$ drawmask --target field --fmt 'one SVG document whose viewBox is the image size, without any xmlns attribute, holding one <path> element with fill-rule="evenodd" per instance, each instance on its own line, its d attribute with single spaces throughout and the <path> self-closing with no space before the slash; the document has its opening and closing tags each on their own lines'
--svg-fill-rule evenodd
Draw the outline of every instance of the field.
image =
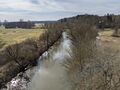
<svg viewBox="0 0 120 90">
<path fill-rule="evenodd" d="M 41 36 L 39 35 L 43 33 L 43 29 L 4 29 L 0 28 L 0 45 L 1 43 L 0 48 L 2 48 L 11 44 L 18 43 L 26 39 L 31 38 L 35 38 Z"/>
<path fill-rule="evenodd" d="M 119 50 L 120 52 L 120 37 L 113 37 L 112 35 L 114 31 L 115 30 L 110 29 L 106 29 L 106 30 L 99 33 L 100 37 L 99 35 L 102 45 L 109 48 L 110 48 L 114 50 Z"/>
</svg>

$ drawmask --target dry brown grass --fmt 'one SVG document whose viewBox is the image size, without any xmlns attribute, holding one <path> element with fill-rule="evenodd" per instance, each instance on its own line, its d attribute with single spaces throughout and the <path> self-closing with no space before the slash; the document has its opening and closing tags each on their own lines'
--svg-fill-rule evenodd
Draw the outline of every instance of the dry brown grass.
<svg viewBox="0 0 120 90">
<path fill-rule="evenodd" d="M 38 37 L 42 34 L 44 30 L 42 29 L 4 29 L 0 28 L 0 39 L 1 43 L 4 43 L 2 47 L 1 45 L 1 48 L 7 46 L 11 44 L 19 43 L 29 38 L 34 38 Z"/>
<path fill-rule="evenodd" d="M 119 58 L 120 53 L 116 52 L 116 50 L 113 50 L 113 48 L 117 47 L 118 48 L 120 44 L 117 43 L 120 43 L 118 38 L 112 37 L 112 31 L 107 30 L 102 32 L 100 32 L 100 40 L 102 39 L 101 45 L 98 45 L 98 44 L 95 39 L 96 37 L 95 30 L 91 26 L 84 24 L 83 25 L 81 29 L 79 25 L 78 27 L 80 28 L 76 29 L 77 28 L 71 30 L 73 30 L 71 34 L 74 37 L 72 38 L 73 42 L 72 53 L 70 53 L 71 57 L 66 60 L 64 64 L 68 71 L 68 74 L 71 81 L 73 88 L 70 90 L 119 90 L 120 88 L 120 73 Z M 117 40 L 115 43 L 113 42 L 116 40 Z M 108 47 L 110 43 L 110 48 Z M 90 31 L 87 31 L 88 30 Z M 115 47 L 114 46 L 115 44 Z"/>
<path fill-rule="evenodd" d="M 99 35 L 100 39 L 100 41 L 102 46 L 110 48 L 114 50 L 119 50 L 120 52 L 120 37 L 114 37 L 112 36 L 114 32 L 114 30 L 110 29 L 108 30 L 107 28 L 107 30 L 99 32 L 100 37 Z"/>
</svg>

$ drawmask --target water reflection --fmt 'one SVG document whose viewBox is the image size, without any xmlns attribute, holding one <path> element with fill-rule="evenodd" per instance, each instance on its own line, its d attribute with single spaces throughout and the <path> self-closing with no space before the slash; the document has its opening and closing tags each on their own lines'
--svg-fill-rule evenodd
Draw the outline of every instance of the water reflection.
<svg viewBox="0 0 120 90">
<path fill-rule="evenodd" d="M 38 67 L 39 67 L 37 71 L 32 79 L 32 81 L 30 82 L 28 90 L 70 90 L 70 85 L 68 81 L 67 76 L 65 69 L 62 65 L 62 62 L 66 59 L 64 58 L 69 57 L 69 55 L 68 51 L 70 51 L 70 43 L 71 45 L 69 38 L 68 40 L 67 35 L 64 31 L 63 36 L 63 38 L 61 42 L 60 41 L 60 45 L 58 46 L 56 51 L 54 52 L 49 51 L 49 54 L 47 51 L 41 58 L 40 56 L 40 61 L 42 62 L 40 62 Z"/>
<path fill-rule="evenodd" d="M 62 36 L 63 36 L 61 40 L 54 45 L 49 51 L 44 53 L 39 59 L 38 66 L 36 67 L 34 67 L 28 70 L 23 74 L 22 73 L 22 77 L 21 78 L 21 73 L 20 73 L 14 78 L 9 82 L 8 82 L 6 86 L 8 87 L 6 88 L 1 90 L 70 90 L 70 83 L 68 82 L 67 75 L 65 69 L 62 64 L 64 60 L 68 57 L 69 57 L 69 55 L 68 51 L 71 52 L 70 48 L 71 44 L 71 42 L 68 37 L 65 31 Z M 31 80 L 28 80 L 29 79 Z"/>
</svg>

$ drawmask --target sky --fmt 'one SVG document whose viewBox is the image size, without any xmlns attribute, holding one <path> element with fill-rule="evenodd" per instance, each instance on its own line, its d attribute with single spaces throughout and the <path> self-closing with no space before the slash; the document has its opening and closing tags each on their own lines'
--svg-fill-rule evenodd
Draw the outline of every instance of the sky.
<svg viewBox="0 0 120 90">
<path fill-rule="evenodd" d="M 103 15 L 107 13 L 118 14 L 119 14 L 120 10 L 120 0 L 0 0 L 0 20 L 2 21 L 6 20 L 11 21 L 17 21 L 21 19 L 26 20 L 40 21 L 49 20 L 57 20 L 62 18 L 67 17 L 73 16 L 79 14 L 92 14 Z"/>
</svg>

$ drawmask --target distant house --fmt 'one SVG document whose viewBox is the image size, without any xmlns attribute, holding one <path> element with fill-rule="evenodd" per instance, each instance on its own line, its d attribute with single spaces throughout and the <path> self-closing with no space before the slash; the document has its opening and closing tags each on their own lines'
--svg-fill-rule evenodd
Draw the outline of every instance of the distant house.
<svg viewBox="0 0 120 90">
<path fill-rule="evenodd" d="M 35 23 L 35 28 L 40 28 L 44 27 L 45 24 L 43 23 Z"/>
<path fill-rule="evenodd" d="M 36 25 L 32 22 L 28 21 L 29 22 L 6 22 L 3 24 L 5 27 L 6 28 L 21 28 L 30 29 L 34 27 Z"/>
</svg>

